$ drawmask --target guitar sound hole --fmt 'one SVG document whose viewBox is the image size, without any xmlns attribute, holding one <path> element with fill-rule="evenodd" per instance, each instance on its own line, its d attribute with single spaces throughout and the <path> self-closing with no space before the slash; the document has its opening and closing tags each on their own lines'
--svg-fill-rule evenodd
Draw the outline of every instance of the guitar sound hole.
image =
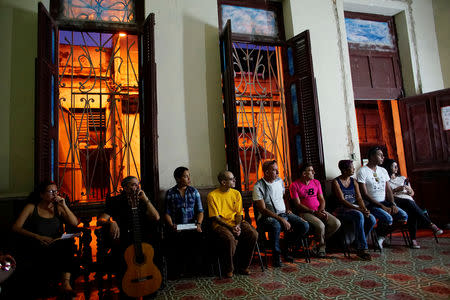
<svg viewBox="0 0 450 300">
<path fill-rule="evenodd" d="M 144 255 L 140 256 L 136 256 L 135 261 L 136 264 L 140 265 L 145 263 L 146 259 Z"/>
</svg>

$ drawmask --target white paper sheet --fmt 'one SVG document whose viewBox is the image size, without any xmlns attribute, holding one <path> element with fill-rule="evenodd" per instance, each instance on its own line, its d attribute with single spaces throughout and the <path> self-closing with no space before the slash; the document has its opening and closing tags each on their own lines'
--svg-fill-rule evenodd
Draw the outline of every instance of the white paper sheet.
<svg viewBox="0 0 450 300">
<path fill-rule="evenodd" d="M 187 223 L 189 224 L 177 224 L 177 230 L 183 231 L 184 230 L 195 230 L 197 228 L 196 224 L 192 223 Z"/>
<path fill-rule="evenodd" d="M 81 234 L 82 233 L 66 234 L 65 233 L 59 238 L 62 239 L 68 239 L 80 236 Z"/>
</svg>

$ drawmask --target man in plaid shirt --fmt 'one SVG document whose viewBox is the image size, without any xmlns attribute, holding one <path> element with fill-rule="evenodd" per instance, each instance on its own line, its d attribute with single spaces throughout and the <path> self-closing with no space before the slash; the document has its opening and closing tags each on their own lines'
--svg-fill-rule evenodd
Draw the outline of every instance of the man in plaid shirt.
<svg viewBox="0 0 450 300">
<path fill-rule="evenodd" d="M 203 211 L 202 204 L 199 192 L 194 188 L 190 186 L 190 174 L 188 169 L 184 167 L 178 167 L 174 172 L 174 177 L 177 183 L 177 184 L 166 192 L 166 201 L 165 218 L 168 225 L 173 231 L 177 231 L 177 224 L 182 224 L 195 223 L 197 226 L 197 232 L 202 232 L 201 227 L 203 219 Z"/>
<path fill-rule="evenodd" d="M 179 277 L 186 269 L 186 263 L 195 263 L 195 257 L 199 258 L 197 252 L 201 249 L 202 235 L 203 209 L 200 194 L 196 189 L 190 186 L 190 175 L 189 170 L 185 167 L 177 167 L 174 172 L 174 177 L 177 184 L 167 191 L 165 199 L 165 213 L 164 218 L 169 229 L 166 238 L 166 251 L 169 255 L 169 277 L 170 275 L 170 270 L 179 267 L 174 270 Z M 178 231 L 177 224 L 188 224 L 196 223 L 196 230 L 182 231 Z M 181 271 L 179 266 L 182 267 Z"/>
</svg>

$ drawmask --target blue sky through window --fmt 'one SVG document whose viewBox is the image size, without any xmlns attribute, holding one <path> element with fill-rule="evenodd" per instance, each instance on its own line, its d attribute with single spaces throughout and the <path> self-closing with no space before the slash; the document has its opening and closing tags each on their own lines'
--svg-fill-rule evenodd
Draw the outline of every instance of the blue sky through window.
<svg viewBox="0 0 450 300">
<path fill-rule="evenodd" d="M 277 25 L 275 12 L 262 9 L 244 7 L 227 5 L 221 5 L 222 15 L 222 24 L 225 25 L 228 19 L 231 19 L 232 33 L 277 37 L 279 33 Z"/>
<path fill-rule="evenodd" d="M 386 22 L 382 22 L 349 18 L 345 18 L 346 29 L 347 33 L 347 41 L 350 43 L 356 43 L 373 45 L 393 47 L 393 42 L 388 23 Z"/>
</svg>

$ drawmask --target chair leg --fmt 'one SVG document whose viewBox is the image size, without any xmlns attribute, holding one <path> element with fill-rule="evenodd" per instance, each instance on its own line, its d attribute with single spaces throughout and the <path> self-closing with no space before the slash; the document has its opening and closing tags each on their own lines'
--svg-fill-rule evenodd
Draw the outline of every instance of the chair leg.
<svg viewBox="0 0 450 300">
<path fill-rule="evenodd" d="M 412 244 L 412 240 L 411 238 L 408 230 L 405 230 L 406 241 L 408 246 L 411 246 Z"/>
<path fill-rule="evenodd" d="M 380 251 L 381 253 L 381 249 L 382 250 L 378 244 L 378 236 L 375 229 L 374 228 L 371 232 L 371 237 L 373 246 L 373 250 L 376 251 Z"/>
<path fill-rule="evenodd" d="M 344 245 L 344 252 L 343 250 L 344 257 L 349 258 L 351 257 L 350 252 L 349 246 L 346 239 L 345 234 L 344 235 L 343 241 Z"/>
<path fill-rule="evenodd" d="M 263 273 L 264 271 L 264 263 L 263 263 L 260 251 L 259 244 L 260 243 L 256 242 L 256 247 L 260 263 L 261 265 L 261 269 Z"/>
<path fill-rule="evenodd" d="M 219 277 L 219 279 L 222 279 L 222 273 L 221 268 L 220 259 L 221 258 L 217 257 L 217 262 Z"/>
<path fill-rule="evenodd" d="M 259 245 L 261 245 L 263 253 L 264 253 L 264 263 L 266 270 L 268 267 L 267 251 L 266 248 L 265 243 L 267 242 L 265 238 L 265 232 L 258 232 L 259 239 L 257 243 L 258 248 L 259 250 Z M 264 237 L 264 239 L 261 238 Z"/>
<path fill-rule="evenodd" d="M 404 242 L 407 247 L 411 245 L 408 244 L 408 242 L 406 238 L 404 230 L 401 230 L 401 232 Z"/>
<path fill-rule="evenodd" d="M 301 244 L 304 251 L 305 258 L 305 262 L 307 263 L 310 263 L 311 260 L 310 259 L 309 242 L 308 238 L 306 236 L 305 238 L 301 238 Z"/>
<path fill-rule="evenodd" d="M 164 254 L 162 257 L 162 285 L 163 287 L 167 286 L 168 280 L 168 267 L 167 258 Z"/>
</svg>

